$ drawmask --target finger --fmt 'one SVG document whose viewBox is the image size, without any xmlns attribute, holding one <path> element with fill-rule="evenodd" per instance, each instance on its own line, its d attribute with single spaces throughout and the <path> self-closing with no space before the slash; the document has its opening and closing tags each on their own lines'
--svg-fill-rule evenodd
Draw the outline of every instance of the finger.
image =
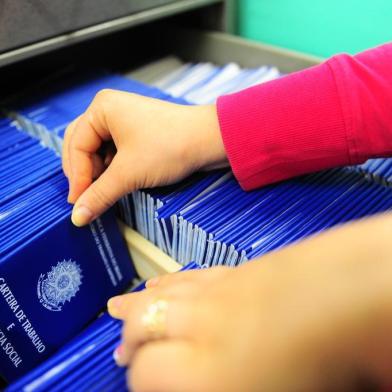
<svg viewBox="0 0 392 392">
<path fill-rule="evenodd" d="M 69 165 L 69 142 L 76 124 L 79 119 L 82 116 L 79 116 L 69 124 L 65 132 L 64 137 L 62 148 L 62 165 L 63 171 L 66 177 L 69 178 L 70 174 Z"/>
<path fill-rule="evenodd" d="M 164 325 L 159 326 L 159 333 L 156 333 L 156 325 L 153 332 L 150 328 L 150 324 L 145 324 L 145 316 L 149 317 L 148 306 L 142 311 L 130 312 L 124 323 L 122 338 L 122 345 L 123 349 L 119 363 L 126 365 L 132 360 L 138 348 L 147 342 L 160 340 L 183 339 L 191 339 L 192 333 L 194 333 L 194 318 L 191 312 L 191 303 L 182 301 L 172 301 L 168 302 L 163 321 Z"/>
<path fill-rule="evenodd" d="M 89 223 L 95 219 L 109 208 L 119 199 L 123 196 L 128 193 L 125 182 L 121 175 L 122 169 L 118 159 L 115 158 L 111 164 L 100 176 L 97 180 L 90 184 L 77 200 L 72 213 L 72 222 L 77 226 L 83 226 Z"/>
<path fill-rule="evenodd" d="M 180 300 L 184 301 L 191 300 L 198 297 L 200 290 L 200 284 L 197 282 L 192 280 L 187 282 L 186 281 L 164 287 L 160 287 L 112 297 L 107 304 L 108 310 L 111 316 L 118 319 L 124 320 L 129 317 L 129 314 L 140 310 L 144 311 L 148 305 L 158 299 L 164 299 L 170 301 L 176 301 Z"/>
<path fill-rule="evenodd" d="M 211 281 L 224 276 L 228 272 L 232 270 L 227 267 L 212 267 L 212 268 L 197 270 L 186 271 L 175 273 L 168 274 L 152 278 L 145 283 L 147 288 L 159 287 L 163 287 L 181 283 L 184 282 L 195 282 L 195 281 L 207 283 Z"/>
<path fill-rule="evenodd" d="M 83 183 L 81 177 L 76 185 L 74 185 L 71 192 L 71 187 L 68 197 L 68 203 L 75 203 L 77 197 L 89 186 L 94 180 L 98 179 L 107 167 L 104 163 L 99 155 L 93 154 L 91 157 L 92 170 L 91 177 L 91 182 L 89 178 L 89 180 Z M 70 182 L 72 181 L 72 178 L 69 178 Z M 72 182 L 75 184 L 75 181 Z"/>
<path fill-rule="evenodd" d="M 111 139 L 111 134 L 106 115 L 112 105 L 112 100 L 113 92 L 106 90 L 100 90 L 96 95 L 88 108 L 84 114 L 78 118 L 78 120 L 72 130 L 68 145 L 68 169 L 71 179 L 69 201 L 74 203 L 83 191 L 91 184 L 92 178 L 92 156 L 97 153 L 103 142 Z"/>
<path fill-rule="evenodd" d="M 169 298 L 149 299 L 145 296 L 134 296 L 132 304 L 129 301 L 121 318 L 124 322 L 123 332 L 122 336 L 123 342 L 122 347 L 121 362 L 124 366 L 131 360 L 136 350 L 143 344 L 150 340 L 180 338 L 190 338 L 194 327 L 194 301 L 188 300 Z M 162 302 L 163 307 L 156 311 L 157 302 Z M 109 310 L 112 315 L 113 313 L 112 309 L 109 303 Z M 155 309 L 154 313 L 151 309 Z"/>
<path fill-rule="evenodd" d="M 200 351 L 196 348 L 192 342 L 184 341 L 178 341 L 160 341 L 152 342 L 142 346 L 137 352 L 131 365 L 130 371 L 128 373 L 128 383 L 130 390 L 137 392 L 141 391 L 146 392 L 154 392 L 199 391 L 206 390 L 196 383 L 200 378 L 200 369 L 202 361 L 202 357 Z M 195 372 L 199 377 L 195 377 Z"/>
<path fill-rule="evenodd" d="M 92 182 L 93 166 L 93 160 L 92 156 L 97 153 L 103 141 L 102 137 L 97 133 L 93 124 L 88 120 L 86 115 L 81 117 L 74 127 L 70 138 L 68 152 L 68 158 L 70 177 L 70 189 L 69 198 L 71 202 L 75 202 L 79 196 Z"/>
</svg>

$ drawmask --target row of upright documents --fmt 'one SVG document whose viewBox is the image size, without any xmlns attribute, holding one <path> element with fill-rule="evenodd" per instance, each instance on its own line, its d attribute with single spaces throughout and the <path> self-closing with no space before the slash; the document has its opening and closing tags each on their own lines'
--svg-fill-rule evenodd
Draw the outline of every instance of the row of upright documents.
<svg viewBox="0 0 392 392">
<path fill-rule="evenodd" d="M 20 391 L 31 392 L 45 391 L 56 392 L 72 391 L 107 392 L 127 392 L 126 369 L 118 367 L 113 356 L 113 352 L 121 343 L 121 335 L 122 323 L 110 317 L 108 313 L 104 312 L 81 333 L 73 339 L 48 360 L 7 388 L 6 392 L 16 392 Z M 197 264 L 191 263 L 182 268 L 182 271 L 198 268 Z M 132 290 L 133 292 L 142 290 L 146 287 L 143 282 Z"/>
<path fill-rule="evenodd" d="M 113 211 L 109 211 L 88 227 L 78 230 L 70 221 L 71 208 L 66 201 L 68 186 L 61 169 L 61 162 L 54 152 L 43 147 L 40 142 L 17 130 L 8 118 L 0 121 L 0 233 L 0 375 L 8 381 L 15 380 L 48 357 L 74 336 L 104 308 L 109 297 L 125 290 L 135 275 L 127 250 L 119 233 Z"/>
<path fill-rule="evenodd" d="M 85 110 L 98 91 L 105 88 L 118 89 L 184 105 L 213 103 L 219 96 L 284 76 L 272 65 L 247 70 L 235 64 L 220 66 L 208 63 L 185 64 L 176 59 L 166 59 L 125 75 L 96 70 L 66 76 L 6 105 L 7 117 L 0 120 L 0 353 L 0 376 L 11 382 L 25 376 L 8 390 L 42 391 L 47 390 L 122 390 L 126 388 L 123 371 L 115 367 L 111 354 L 119 340 L 120 324 L 105 315 L 93 321 L 104 308 L 108 298 L 125 290 L 136 276 L 118 229 L 113 209 L 84 229 L 74 228 L 69 220 L 71 207 L 66 203 L 67 183 L 61 171 L 60 157 L 65 129 L 70 122 Z M 195 174 L 179 183 L 166 187 L 139 190 L 121 199 L 117 204 L 117 216 L 184 266 L 193 261 L 190 267 L 224 265 L 235 266 L 341 223 L 392 209 L 392 191 L 390 187 L 392 165 L 389 159 L 371 160 L 362 166 L 339 168 L 293 179 L 250 192 L 241 189 L 230 171 L 224 170 Z M 132 79 L 130 75 L 147 80 L 149 84 Z"/>
</svg>

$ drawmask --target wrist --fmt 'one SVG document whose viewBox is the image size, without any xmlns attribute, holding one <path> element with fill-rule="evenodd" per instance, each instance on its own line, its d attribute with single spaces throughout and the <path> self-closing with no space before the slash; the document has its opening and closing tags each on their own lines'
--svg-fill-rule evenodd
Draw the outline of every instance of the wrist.
<svg viewBox="0 0 392 392">
<path fill-rule="evenodd" d="M 193 122 L 193 132 L 191 145 L 194 151 L 193 152 L 196 159 L 196 165 L 199 170 L 211 170 L 221 168 L 228 167 L 229 165 L 221 134 L 216 108 L 216 105 L 202 105 L 190 107 L 194 121 Z"/>
</svg>

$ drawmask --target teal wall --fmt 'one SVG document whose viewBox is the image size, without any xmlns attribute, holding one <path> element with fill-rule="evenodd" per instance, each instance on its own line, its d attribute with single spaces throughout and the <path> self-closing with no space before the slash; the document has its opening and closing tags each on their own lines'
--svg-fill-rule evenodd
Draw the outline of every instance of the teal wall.
<svg viewBox="0 0 392 392">
<path fill-rule="evenodd" d="M 325 57 L 340 52 L 356 53 L 367 48 L 392 40 L 392 0 L 241 0 L 237 0 L 237 26 L 239 34 L 248 38 Z"/>
</svg>

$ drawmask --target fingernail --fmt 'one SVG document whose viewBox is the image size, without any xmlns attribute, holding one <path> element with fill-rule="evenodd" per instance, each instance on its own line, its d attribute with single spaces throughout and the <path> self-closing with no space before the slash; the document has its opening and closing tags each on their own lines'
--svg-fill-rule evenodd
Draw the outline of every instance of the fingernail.
<svg viewBox="0 0 392 392">
<path fill-rule="evenodd" d="M 113 353 L 113 357 L 115 361 L 118 366 L 123 367 L 124 365 L 124 363 L 122 361 L 123 349 L 123 345 L 120 345 L 115 349 Z"/>
<path fill-rule="evenodd" d="M 72 222 L 75 226 L 80 227 L 90 223 L 93 217 L 91 210 L 87 207 L 83 205 L 79 206 L 78 206 L 73 209 L 71 218 Z"/>
<path fill-rule="evenodd" d="M 151 288 L 157 286 L 160 280 L 160 278 L 159 277 L 155 277 L 153 278 L 152 278 L 148 280 L 147 280 L 145 284 L 146 288 Z"/>
<path fill-rule="evenodd" d="M 107 304 L 107 305 L 109 313 L 113 316 L 116 316 L 118 313 L 120 307 L 123 300 L 122 296 L 117 296 L 110 298 Z"/>
</svg>

